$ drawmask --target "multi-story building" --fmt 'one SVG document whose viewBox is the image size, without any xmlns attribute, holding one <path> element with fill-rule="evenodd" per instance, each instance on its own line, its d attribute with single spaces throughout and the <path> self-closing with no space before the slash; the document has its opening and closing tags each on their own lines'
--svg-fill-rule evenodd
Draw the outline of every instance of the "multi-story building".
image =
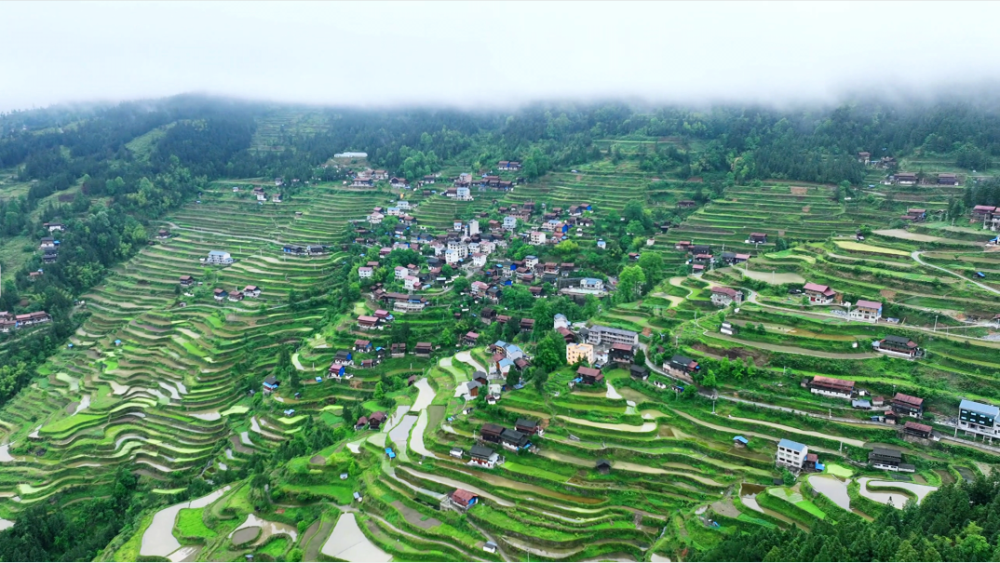
<svg viewBox="0 0 1000 563">
<path fill-rule="evenodd" d="M 882 303 L 865 300 L 858 300 L 854 308 L 850 311 L 849 316 L 852 320 L 875 323 L 881 318 L 882 310 Z"/>
<path fill-rule="evenodd" d="M 982 436 L 986 440 L 992 441 L 994 437 L 1000 436 L 1000 425 L 997 424 L 997 420 L 1000 415 L 1000 408 L 994 406 L 963 399 L 960 404 L 959 411 L 959 420 L 956 432 L 960 429 L 967 434 Z"/>
<path fill-rule="evenodd" d="M 566 358 L 567 364 L 572 365 L 578 362 L 583 361 L 590 365 L 594 365 L 594 349 L 593 345 L 585 343 L 573 344 L 566 344 Z"/>
<path fill-rule="evenodd" d="M 780 439 L 776 455 L 776 464 L 780 467 L 786 467 L 793 470 L 799 470 L 803 468 L 808 454 L 808 447 L 803 444 L 786 439 Z"/>
<path fill-rule="evenodd" d="M 619 343 L 633 345 L 637 345 L 639 341 L 637 333 L 628 330 L 618 329 L 600 325 L 595 325 L 587 331 L 587 343 L 595 345 L 600 345 L 609 346 L 614 343 Z"/>
</svg>

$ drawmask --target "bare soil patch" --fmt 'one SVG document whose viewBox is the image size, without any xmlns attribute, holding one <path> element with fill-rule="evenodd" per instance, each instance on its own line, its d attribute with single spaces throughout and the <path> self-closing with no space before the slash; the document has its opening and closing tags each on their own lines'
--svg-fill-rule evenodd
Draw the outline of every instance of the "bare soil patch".
<svg viewBox="0 0 1000 563">
<path fill-rule="evenodd" d="M 432 528 L 441 524 L 439 520 L 432 518 L 423 519 L 424 517 L 421 513 L 405 505 L 399 500 L 392 502 L 392 506 L 398 510 L 410 524 L 425 530 Z"/>
</svg>

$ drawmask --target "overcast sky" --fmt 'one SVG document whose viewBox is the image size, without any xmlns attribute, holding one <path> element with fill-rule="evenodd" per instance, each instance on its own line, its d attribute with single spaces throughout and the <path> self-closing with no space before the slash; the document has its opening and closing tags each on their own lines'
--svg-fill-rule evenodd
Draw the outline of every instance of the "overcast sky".
<svg viewBox="0 0 1000 563">
<path fill-rule="evenodd" d="M 995 29 L 1000 3 L 790 3 L 640 3 L 416 2 L 394 3 L 194 3 L 22 3 L 0 2 L 0 111 L 38 107 L 63 102 L 138 99 L 193 92 L 334 105 L 457 105 L 463 107 L 505 106 L 538 100 L 614 98 L 660 102 L 763 101 L 768 102 L 831 101 L 852 90 L 920 93 L 1000 77 L 1000 34 Z"/>
</svg>

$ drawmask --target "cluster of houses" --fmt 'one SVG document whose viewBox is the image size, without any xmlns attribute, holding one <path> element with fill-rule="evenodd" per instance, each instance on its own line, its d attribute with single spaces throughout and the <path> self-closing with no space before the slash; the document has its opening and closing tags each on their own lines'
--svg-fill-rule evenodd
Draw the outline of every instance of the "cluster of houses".
<svg viewBox="0 0 1000 563">
<path fill-rule="evenodd" d="M 43 311 L 39 311 L 17 315 L 4 311 L 0 313 L 0 332 L 6 333 L 16 329 L 24 328 L 52 321 L 50 315 Z"/>
<path fill-rule="evenodd" d="M 826 467 L 819 459 L 817 453 L 811 453 L 807 445 L 788 439 L 781 439 L 778 443 L 775 460 L 776 466 L 787 469 L 795 473 L 806 472 L 822 472 Z M 868 454 L 868 464 L 875 469 L 897 472 L 915 472 L 915 466 L 903 462 L 903 454 L 898 450 L 877 446 Z"/>
<path fill-rule="evenodd" d="M 692 265 L 692 273 L 701 273 L 716 266 L 731 266 L 747 262 L 750 258 L 750 254 L 724 251 L 717 260 L 710 245 L 700 244 L 694 244 L 690 241 L 682 240 L 675 243 L 675 249 L 688 253 L 689 257 L 688 263 Z M 746 242 L 750 244 L 763 244 L 767 242 L 767 235 L 763 233 L 751 233 Z"/>
<path fill-rule="evenodd" d="M 269 196 L 265 192 L 264 188 L 260 186 L 253 187 L 253 194 L 256 200 L 259 204 L 263 204 L 269 200 L 274 203 L 282 203 L 282 194 L 279 192 L 274 192 Z M 234 187 L 233 189 L 234 193 L 239 191 L 239 187 Z M 279 186 L 282 184 L 275 184 Z"/>
<path fill-rule="evenodd" d="M 981 222 L 984 229 L 988 229 L 992 231 L 996 231 L 1000 230 L 1000 207 L 996 207 L 988 205 L 976 205 L 971 212 L 972 222 L 976 223 Z"/>
<path fill-rule="evenodd" d="M 809 282 L 804 285 L 799 293 L 807 297 L 810 305 L 828 305 L 841 302 L 841 296 L 829 286 Z M 876 323 L 882 318 L 883 305 L 881 302 L 862 299 L 853 304 L 853 308 L 849 306 L 848 319 L 858 321 Z"/>
<path fill-rule="evenodd" d="M 213 298 L 217 301 L 222 301 L 227 300 L 231 302 L 239 302 L 246 298 L 259 298 L 261 290 L 258 286 L 248 285 L 241 290 L 235 289 L 231 292 L 221 288 L 215 288 L 213 291 Z M 190 276 L 181 276 L 181 285 L 189 285 L 194 281 Z"/>
<path fill-rule="evenodd" d="M 284 254 L 296 256 L 314 256 L 328 254 L 329 252 L 329 246 L 317 244 L 304 245 L 306 246 L 299 245 L 285 244 L 282 249 Z"/>
<path fill-rule="evenodd" d="M 897 172 L 889 176 L 882 182 L 885 184 L 894 184 L 902 186 L 912 186 L 921 183 L 921 178 L 917 173 L 905 172 Z M 943 186 L 955 186 L 960 183 L 957 175 L 952 173 L 941 173 L 936 175 L 936 181 L 930 182 L 929 178 L 923 178 L 923 184 L 931 183 Z"/>
</svg>

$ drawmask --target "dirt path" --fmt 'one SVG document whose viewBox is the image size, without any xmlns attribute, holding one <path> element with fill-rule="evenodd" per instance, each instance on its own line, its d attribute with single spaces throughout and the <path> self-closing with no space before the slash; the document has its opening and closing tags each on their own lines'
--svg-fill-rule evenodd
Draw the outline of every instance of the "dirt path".
<svg viewBox="0 0 1000 563">
<path fill-rule="evenodd" d="M 950 275 L 966 281 L 975 285 L 989 292 L 1000 295 L 1000 291 L 984 284 L 965 277 L 939 266 L 927 263 L 920 259 L 920 255 L 925 251 L 915 251 L 910 255 L 915 261 L 922 265 L 942 271 Z"/>
<path fill-rule="evenodd" d="M 879 357 L 879 354 L 873 352 L 851 353 L 839 353 L 819 351 L 789 346 L 785 346 L 768 343 L 742 340 L 720 333 L 709 332 L 707 330 L 703 332 L 704 335 L 742 345 L 776 352 L 810 356 L 832 359 L 861 360 Z"/>
</svg>

